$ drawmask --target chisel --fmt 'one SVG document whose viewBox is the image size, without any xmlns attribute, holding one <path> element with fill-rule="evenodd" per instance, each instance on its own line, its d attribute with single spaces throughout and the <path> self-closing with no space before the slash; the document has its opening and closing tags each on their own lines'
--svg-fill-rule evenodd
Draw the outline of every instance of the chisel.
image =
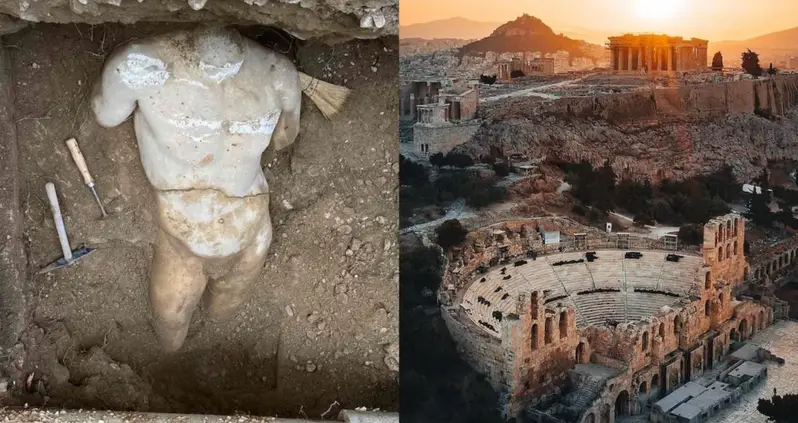
<svg viewBox="0 0 798 423">
<path fill-rule="evenodd" d="M 94 181 L 87 167 L 86 162 L 82 153 L 78 146 L 76 139 L 72 138 L 66 141 L 66 143 L 69 149 L 73 159 L 83 177 L 85 183 L 89 188 L 101 211 L 103 219 L 107 216 L 107 214 L 97 194 Z"/>
</svg>

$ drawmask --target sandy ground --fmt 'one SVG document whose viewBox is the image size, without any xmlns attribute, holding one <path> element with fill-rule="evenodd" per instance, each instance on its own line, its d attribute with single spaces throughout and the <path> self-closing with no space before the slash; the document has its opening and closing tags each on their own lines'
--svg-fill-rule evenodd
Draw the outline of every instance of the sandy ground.
<svg viewBox="0 0 798 423">
<path fill-rule="evenodd" d="M 307 73 L 355 89 L 347 108 L 331 122 L 326 121 L 308 99 L 304 97 L 300 137 L 288 152 L 267 151 L 262 161 L 270 186 L 275 240 L 252 297 L 232 320 L 222 323 L 207 322 L 196 312 L 184 349 L 170 357 L 159 351 L 149 320 L 147 285 L 155 235 L 153 196 L 141 167 L 131 119 L 113 130 L 101 128 L 94 121 L 88 106 L 90 89 L 108 52 L 123 41 L 176 28 L 176 24 L 131 26 L 34 26 L 3 40 L 12 53 L 24 217 L 31 277 L 28 286 L 30 327 L 21 339 L 26 351 L 22 375 L 34 374 L 29 393 L 17 397 L 17 401 L 55 406 L 204 413 L 247 413 L 291 417 L 330 418 L 340 407 L 398 408 L 397 362 L 398 358 L 398 216 L 397 39 L 392 38 L 335 45 L 294 44 L 297 66 Z M 38 277 L 34 272 L 61 255 L 43 187 L 49 180 L 56 184 L 72 246 L 83 244 L 98 249 L 73 267 Z M 70 137 L 77 137 L 110 216 L 103 221 L 63 142 Z"/>
</svg>

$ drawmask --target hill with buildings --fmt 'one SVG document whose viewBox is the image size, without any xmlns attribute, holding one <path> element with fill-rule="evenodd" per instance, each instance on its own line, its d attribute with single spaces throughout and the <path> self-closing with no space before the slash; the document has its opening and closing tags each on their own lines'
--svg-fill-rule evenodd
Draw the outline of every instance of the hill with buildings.
<svg viewBox="0 0 798 423">
<path fill-rule="evenodd" d="M 445 39 L 461 39 L 465 40 L 478 39 L 488 36 L 491 32 L 501 24 L 501 22 L 480 22 L 458 17 L 415 24 L 404 26 L 400 26 L 400 38 Z"/>
<path fill-rule="evenodd" d="M 567 51 L 571 57 L 595 57 L 598 51 L 604 52 L 602 47 L 567 37 L 561 34 L 557 34 L 547 25 L 538 18 L 525 14 L 515 20 L 501 25 L 487 37 L 466 45 L 460 51 L 460 55 L 479 55 L 489 51 L 499 53 L 530 52 L 553 53 L 557 51 Z"/>
</svg>

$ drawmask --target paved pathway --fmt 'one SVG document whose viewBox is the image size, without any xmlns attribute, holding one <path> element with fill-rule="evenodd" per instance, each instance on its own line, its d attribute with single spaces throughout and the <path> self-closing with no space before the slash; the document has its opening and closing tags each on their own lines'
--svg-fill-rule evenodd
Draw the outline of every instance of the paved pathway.
<svg viewBox="0 0 798 423">
<path fill-rule="evenodd" d="M 769 350 L 776 355 L 785 359 L 786 363 L 781 366 L 768 361 L 768 375 L 764 383 L 761 383 L 751 391 L 743 395 L 738 403 L 709 419 L 709 423 L 767 423 L 767 418 L 756 410 L 758 398 L 770 398 L 775 387 L 779 395 L 790 393 L 798 393 L 798 321 L 778 321 L 775 325 L 757 333 L 751 341 Z"/>
</svg>

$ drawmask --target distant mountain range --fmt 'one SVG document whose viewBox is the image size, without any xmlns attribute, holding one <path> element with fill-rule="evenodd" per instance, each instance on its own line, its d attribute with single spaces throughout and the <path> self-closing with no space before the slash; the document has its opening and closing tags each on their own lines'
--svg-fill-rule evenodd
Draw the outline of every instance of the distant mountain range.
<svg viewBox="0 0 798 423">
<path fill-rule="evenodd" d="M 728 41 L 710 42 L 708 47 L 710 59 L 716 51 L 720 51 L 724 58 L 724 66 L 736 66 L 740 61 L 741 52 L 750 49 L 758 53 L 760 57 L 760 65 L 766 68 L 770 61 L 775 64 L 784 58 L 785 55 L 794 56 L 798 56 L 798 27 L 794 28 L 770 33 L 745 40 L 739 41 Z"/>
<path fill-rule="evenodd" d="M 435 39 L 439 38 L 452 39 L 477 39 L 485 37 L 503 23 L 499 22 L 480 22 L 462 18 L 456 17 L 453 18 L 409 25 L 405 26 L 399 26 L 400 38 L 412 38 Z"/>
<path fill-rule="evenodd" d="M 504 24 L 495 29 L 489 36 L 464 46 L 460 50 L 460 55 L 476 55 L 490 51 L 499 53 L 512 52 L 533 52 L 538 51 L 544 54 L 563 50 L 568 51 L 571 57 L 585 57 L 598 58 L 604 53 L 601 46 L 570 38 L 566 36 L 557 34 L 551 28 L 536 17 L 525 14 L 515 20 Z"/>
</svg>

